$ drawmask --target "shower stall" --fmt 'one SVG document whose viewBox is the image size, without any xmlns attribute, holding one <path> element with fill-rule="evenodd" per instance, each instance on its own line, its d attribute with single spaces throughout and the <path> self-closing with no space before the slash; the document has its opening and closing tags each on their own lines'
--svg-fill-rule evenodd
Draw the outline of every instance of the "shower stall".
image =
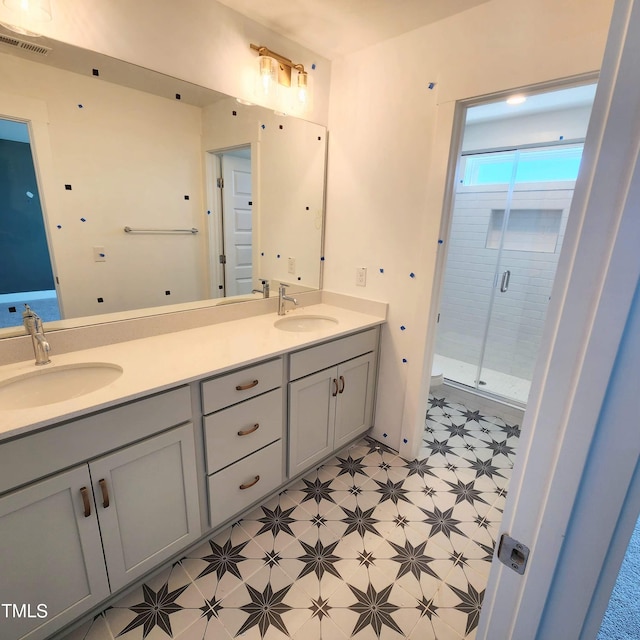
<svg viewBox="0 0 640 640">
<path fill-rule="evenodd" d="M 445 269 L 433 367 L 443 372 L 445 380 L 519 406 L 526 404 L 562 243 L 582 151 L 582 144 L 559 144 L 548 146 L 534 145 L 513 149 L 466 153 L 460 159 Z"/>
</svg>

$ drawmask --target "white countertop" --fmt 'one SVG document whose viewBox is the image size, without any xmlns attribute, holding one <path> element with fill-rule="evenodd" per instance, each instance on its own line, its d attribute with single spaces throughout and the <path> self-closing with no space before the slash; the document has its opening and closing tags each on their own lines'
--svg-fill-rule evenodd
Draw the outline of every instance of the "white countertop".
<svg viewBox="0 0 640 640">
<path fill-rule="evenodd" d="M 36 369 L 52 369 L 59 366 L 81 363 L 109 363 L 123 367 L 122 375 L 106 387 L 75 398 L 27 409 L 4 410 L 0 406 L 0 441 L 21 434 L 190 382 L 215 375 L 262 360 L 381 324 L 384 318 L 327 304 L 317 304 L 289 311 L 287 315 L 320 315 L 334 317 L 339 322 L 325 329 L 305 332 L 290 332 L 275 328 L 273 323 L 281 317 L 274 313 L 266 314 L 203 327 L 62 354 L 50 353 L 52 363 Z M 34 359 L 0 367 L 0 386 L 6 380 L 36 370 Z"/>
</svg>

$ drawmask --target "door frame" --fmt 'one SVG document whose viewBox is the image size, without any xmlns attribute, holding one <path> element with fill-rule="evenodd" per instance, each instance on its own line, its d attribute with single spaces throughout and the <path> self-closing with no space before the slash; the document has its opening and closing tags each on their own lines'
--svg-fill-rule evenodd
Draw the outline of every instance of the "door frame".
<svg viewBox="0 0 640 640">
<path fill-rule="evenodd" d="M 50 217 L 51 212 L 59 210 L 59 200 L 54 179 L 54 164 L 52 155 L 48 124 L 49 120 L 46 103 L 38 99 L 0 92 L 0 118 L 25 123 L 28 127 L 30 144 L 45 231 L 45 235 L 53 276 L 58 306 L 61 320 L 65 318 L 64 303 L 58 272 L 51 233 Z"/>
<path fill-rule="evenodd" d="M 636 468 L 640 447 L 636 424 L 639 411 L 637 388 L 630 383 L 640 376 L 640 355 L 638 299 L 640 221 L 636 213 L 640 207 L 640 128 L 637 121 L 640 103 L 636 69 L 640 50 L 640 0 L 616 0 L 601 73 L 585 145 L 583 168 L 577 181 L 564 254 L 560 260 L 544 337 L 544 350 L 540 355 L 501 528 L 532 549 L 525 575 L 521 576 L 497 561 L 492 566 L 477 633 L 478 640 L 497 638 L 593 637 L 605 610 L 613 582 L 633 528 L 633 511 L 639 507 L 639 480 Z"/>
<path fill-rule="evenodd" d="M 258 198 L 257 183 L 257 163 L 258 151 L 257 144 L 249 141 L 234 146 L 205 150 L 205 161 L 207 217 L 207 244 L 208 250 L 207 269 L 209 297 L 214 298 L 226 297 L 224 265 L 219 262 L 219 257 L 223 252 L 224 243 L 223 222 L 223 210 L 221 190 L 217 186 L 217 180 L 222 178 L 222 171 L 220 157 L 226 153 L 239 149 L 249 148 L 251 156 L 252 188 L 252 216 L 254 223 L 259 219 L 257 203 Z M 255 263 L 256 251 L 254 246 L 253 255 Z M 256 233 L 260 232 L 258 227 Z"/>
</svg>

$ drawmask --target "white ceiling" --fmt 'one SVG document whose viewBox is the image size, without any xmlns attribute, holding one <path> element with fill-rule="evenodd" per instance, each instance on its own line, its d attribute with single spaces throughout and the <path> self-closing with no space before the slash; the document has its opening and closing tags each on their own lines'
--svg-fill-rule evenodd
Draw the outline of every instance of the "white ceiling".
<svg viewBox="0 0 640 640">
<path fill-rule="evenodd" d="M 482 4 L 490 0 L 293 0 L 218 0 L 219 2 L 309 49 L 329 59 L 334 59 Z"/>
</svg>

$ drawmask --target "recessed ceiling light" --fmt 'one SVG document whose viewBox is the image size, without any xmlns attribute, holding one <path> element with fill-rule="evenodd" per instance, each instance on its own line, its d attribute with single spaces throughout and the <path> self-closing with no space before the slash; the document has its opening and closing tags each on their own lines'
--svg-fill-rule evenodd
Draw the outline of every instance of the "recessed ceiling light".
<svg viewBox="0 0 640 640">
<path fill-rule="evenodd" d="M 521 104 L 525 102 L 527 98 L 525 96 L 521 95 L 516 95 L 509 97 L 506 101 L 507 104 L 512 105 L 517 105 Z"/>
</svg>

